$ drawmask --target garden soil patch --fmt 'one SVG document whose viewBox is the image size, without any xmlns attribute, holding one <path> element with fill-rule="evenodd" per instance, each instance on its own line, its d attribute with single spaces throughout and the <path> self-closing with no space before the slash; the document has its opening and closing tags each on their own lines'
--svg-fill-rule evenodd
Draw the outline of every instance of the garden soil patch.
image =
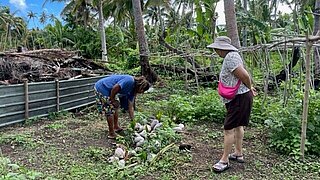
<svg viewBox="0 0 320 180">
<path fill-rule="evenodd" d="M 87 115 L 77 116 L 69 115 L 65 117 L 60 117 L 55 120 L 42 120 L 29 125 L 24 125 L 20 124 L 0 129 L 1 140 L 0 145 L 3 156 L 10 158 L 13 162 L 51 177 L 66 178 L 72 179 L 70 173 L 74 173 L 74 168 L 78 168 L 84 165 L 92 166 L 104 164 L 108 164 L 107 160 L 112 154 L 115 148 L 107 138 L 106 121 L 102 120 L 92 113 Z M 306 177 L 313 179 L 317 179 L 316 173 L 312 171 L 308 173 L 304 173 L 297 171 L 299 167 L 287 166 L 293 162 L 286 156 L 281 156 L 270 150 L 265 143 L 266 140 L 265 133 L 256 128 L 248 128 L 245 135 L 244 146 L 244 153 L 246 163 L 242 164 L 231 162 L 231 168 L 226 172 L 219 174 L 214 173 L 212 169 L 213 164 L 221 157 L 223 149 L 222 145 L 223 141 L 222 126 L 211 122 L 206 124 L 198 124 L 186 125 L 186 129 L 182 134 L 182 140 L 175 145 L 184 144 L 191 145 L 191 150 L 181 152 L 181 156 L 191 156 L 190 161 L 177 163 L 175 167 L 169 171 L 169 177 L 177 179 L 278 179 L 284 178 L 289 175 L 291 177 Z M 167 172 L 156 172 L 151 175 L 148 173 L 138 178 L 142 179 L 162 179 Z M 125 124 L 129 122 L 128 118 L 126 117 L 120 121 Z"/>
</svg>

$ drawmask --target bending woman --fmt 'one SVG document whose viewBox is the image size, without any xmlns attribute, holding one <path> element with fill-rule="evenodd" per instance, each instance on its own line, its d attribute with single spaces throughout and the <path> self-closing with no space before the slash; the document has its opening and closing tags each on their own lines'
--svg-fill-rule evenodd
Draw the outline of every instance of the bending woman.
<svg viewBox="0 0 320 180">
<path fill-rule="evenodd" d="M 96 100 L 98 112 L 106 116 L 108 124 L 109 131 L 108 138 L 115 139 L 116 135 L 115 133 L 121 132 L 123 129 L 119 126 L 118 119 L 118 114 L 119 102 L 116 98 L 117 93 L 121 96 L 126 96 L 128 100 L 128 110 L 130 119 L 133 120 L 134 116 L 134 101 L 137 94 L 143 93 L 149 89 L 151 85 L 143 76 L 139 77 L 135 77 L 128 75 L 112 75 L 107 77 L 103 78 L 96 82 L 94 87 L 96 96 Z"/>
</svg>

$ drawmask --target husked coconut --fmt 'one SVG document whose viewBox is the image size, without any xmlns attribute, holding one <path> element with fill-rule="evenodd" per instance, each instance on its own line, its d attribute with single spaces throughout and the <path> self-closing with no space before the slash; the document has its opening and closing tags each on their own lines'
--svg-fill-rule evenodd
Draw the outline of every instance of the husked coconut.
<svg viewBox="0 0 320 180">
<path fill-rule="evenodd" d="M 119 158 L 114 156 L 112 156 L 108 158 L 108 162 L 111 163 L 120 161 L 119 160 Z"/>
<path fill-rule="evenodd" d="M 140 133 L 141 132 L 145 129 L 144 126 L 141 125 L 139 128 L 138 132 Z"/>
<path fill-rule="evenodd" d="M 156 133 L 152 131 L 150 131 L 152 132 L 147 135 L 151 138 L 152 138 L 156 137 Z"/>
<path fill-rule="evenodd" d="M 116 156 L 114 157 L 119 157 L 117 158 L 121 159 L 125 157 L 125 152 L 122 148 L 118 147 L 115 151 L 114 155 Z"/>
<path fill-rule="evenodd" d="M 140 141 L 143 141 L 144 139 L 144 138 L 140 136 L 136 136 L 138 137 L 135 137 L 134 142 L 136 143 Z"/>
<path fill-rule="evenodd" d="M 146 130 L 144 130 L 138 134 L 144 138 L 148 137 L 147 136 L 147 134 Z"/>
<path fill-rule="evenodd" d="M 140 147 L 136 147 L 135 150 L 137 152 L 141 152 L 143 149 Z"/>
<path fill-rule="evenodd" d="M 151 126 L 150 125 L 146 125 L 145 128 L 146 131 L 149 132 L 151 131 Z"/>
<path fill-rule="evenodd" d="M 155 119 L 153 120 L 152 120 L 151 124 L 151 128 L 154 129 L 155 125 L 159 123 L 159 121 Z"/>
<path fill-rule="evenodd" d="M 137 147 L 141 147 L 144 143 L 144 140 L 137 142 L 136 145 Z"/>
<path fill-rule="evenodd" d="M 162 123 L 159 123 L 155 125 L 153 129 L 154 130 L 155 130 L 162 126 Z"/>
<path fill-rule="evenodd" d="M 140 123 L 136 123 L 135 126 L 135 130 L 139 130 L 141 126 L 141 124 Z"/>
<path fill-rule="evenodd" d="M 182 128 L 180 127 L 175 127 L 172 129 L 176 132 L 182 132 Z"/>
<path fill-rule="evenodd" d="M 178 126 L 183 130 L 185 126 L 183 125 L 185 124 L 179 124 Z"/>
<path fill-rule="evenodd" d="M 118 160 L 118 164 L 120 168 L 124 168 L 125 166 L 125 160 L 123 159 L 119 161 Z"/>
</svg>

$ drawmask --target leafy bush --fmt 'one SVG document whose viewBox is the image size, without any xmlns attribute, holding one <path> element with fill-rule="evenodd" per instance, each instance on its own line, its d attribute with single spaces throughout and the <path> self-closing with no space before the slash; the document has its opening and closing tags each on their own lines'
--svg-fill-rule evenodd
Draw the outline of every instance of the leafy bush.
<svg viewBox="0 0 320 180">
<path fill-rule="evenodd" d="M 219 96 L 215 90 L 205 89 L 206 90 L 201 90 L 195 95 L 171 95 L 168 100 L 156 101 L 158 102 L 151 101 L 147 102 L 149 107 L 152 107 L 156 111 L 161 111 L 161 112 L 177 122 L 191 122 L 201 120 L 209 120 L 221 123 L 225 115 L 225 109 L 221 101 Z"/>
<path fill-rule="evenodd" d="M 30 170 L 28 170 L 18 165 L 11 162 L 8 158 L 0 156 L 0 179 L 39 179 L 44 176 L 41 173 Z"/>
<path fill-rule="evenodd" d="M 268 119 L 269 115 L 269 113 L 267 109 L 269 109 L 271 108 L 270 103 L 272 100 L 269 96 L 266 100 L 264 100 L 258 96 L 253 98 L 255 99 L 254 100 L 251 114 L 250 121 L 255 124 L 264 124 L 265 120 Z M 269 103 L 267 103 L 268 101 Z"/>
<path fill-rule="evenodd" d="M 284 108 L 280 100 L 270 103 L 266 111 L 269 116 L 265 121 L 270 131 L 270 142 L 271 146 L 279 150 L 283 153 L 293 155 L 299 155 L 300 149 L 301 122 L 302 118 L 302 106 L 303 96 L 302 91 L 296 94 L 295 98 L 291 98 L 289 99 L 287 107 Z M 307 135 L 306 148 L 305 152 L 313 154 L 320 154 L 320 138 L 319 134 L 320 130 L 320 113 L 318 109 L 320 102 L 320 93 L 316 93 L 312 92 L 310 96 L 309 105 L 308 118 Z"/>
</svg>

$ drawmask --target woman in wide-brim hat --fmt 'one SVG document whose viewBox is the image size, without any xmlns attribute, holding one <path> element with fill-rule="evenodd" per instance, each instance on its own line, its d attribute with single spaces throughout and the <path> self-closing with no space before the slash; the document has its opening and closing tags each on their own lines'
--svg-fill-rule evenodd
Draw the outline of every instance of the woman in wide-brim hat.
<svg viewBox="0 0 320 180">
<path fill-rule="evenodd" d="M 220 172 L 224 171 L 230 167 L 229 160 L 233 160 L 242 164 L 244 161 L 242 149 L 242 145 L 244 133 L 244 127 L 248 125 L 252 107 L 253 100 L 253 96 L 257 95 L 256 91 L 252 85 L 251 79 L 248 73 L 244 67 L 242 59 L 239 53 L 237 48 L 231 45 L 231 39 L 225 36 L 220 36 L 215 39 L 214 43 L 207 46 L 209 48 L 213 48 L 220 57 L 224 58 L 219 77 L 219 83 L 223 84 L 227 87 L 235 87 L 238 83 L 238 88 L 235 97 L 231 99 L 228 99 L 222 96 L 222 101 L 225 105 L 227 110 L 227 114 L 224 123 L 224 149 L 223 154 L 221 158 L 213 167 L 216 172 Z M 235 149 L 233 153 L 231 153 L 233 144 L 235 144 Z"/>
</svg>

